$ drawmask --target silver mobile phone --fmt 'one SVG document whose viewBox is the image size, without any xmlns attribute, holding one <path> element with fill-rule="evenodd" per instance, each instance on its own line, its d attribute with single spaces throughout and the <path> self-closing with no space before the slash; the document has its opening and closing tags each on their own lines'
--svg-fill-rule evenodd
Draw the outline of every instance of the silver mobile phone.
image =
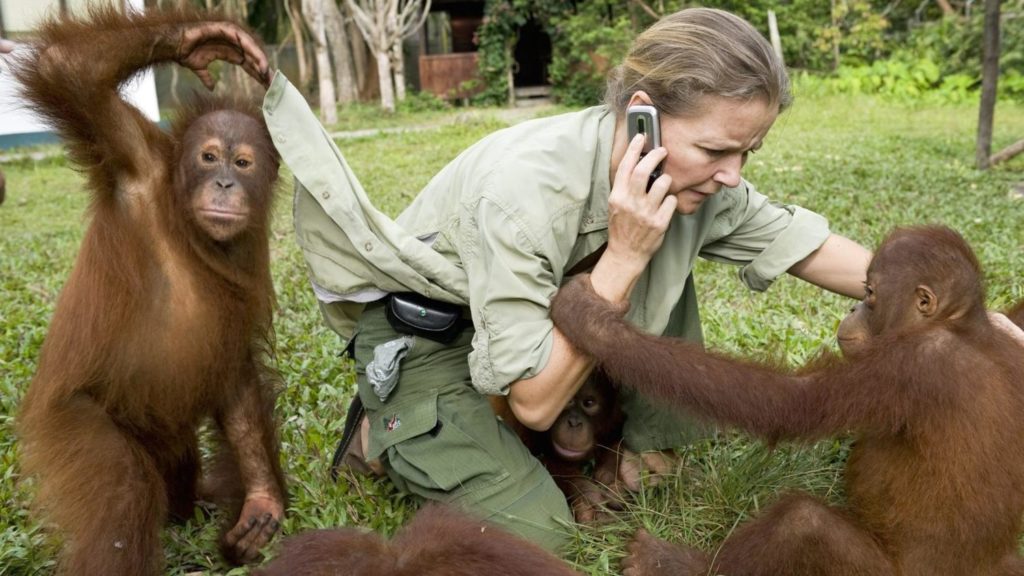
<svg viewBox="0 0 1024 576">
<path fill-rule="evenodd" d="M 653 149 L 661 146 L 659 111 L 655 107 L 648 105 L 635 105 L 627 108 L 627 119 L 628 138 L 630 142 L 636 134 L 644 134 L 646 139 L 641 155 L 641 159 Z M 653 182 L 662 174 L 662 165 L 660 164 L 651 172 L 647 187 L 648 192 Z"/>
</svg>

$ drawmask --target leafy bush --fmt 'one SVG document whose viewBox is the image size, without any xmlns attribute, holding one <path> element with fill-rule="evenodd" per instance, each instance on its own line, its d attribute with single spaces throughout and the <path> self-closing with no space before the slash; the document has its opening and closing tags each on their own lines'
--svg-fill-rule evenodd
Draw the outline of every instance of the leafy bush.
<svg viewBox="0 0 1024 576">
<path fill-rule="evenodd" d="M 647 4 L 648 11 L 627 0 L 597 0 L 575 3 L 574 10 L 561 1 L 548 4 L 563 6 L 562 10 L 540 7 L 538 0 L 493 0 L 487 4 L 487 15 L 479 33 L 480 69 L 486 88 L 477 98 L 477 102 L 500 103 L 506 101 L 508 90 L 508 72 L 517 29 L 532 17 L 546 23 L 554 48 L 549 73 L 555 95 L 561 102 L 571 105 L 589 105 L 601 101 L 608 71 L 620 62 L 634 37 L 656 20 L 653 6 L 662 14 L 669 14 L 691 4 L 683 0 L 671 0 Z M 822 70 L 833 69 L 833 44 L 837 43 L 844 62 L 865 63 L 888 53 L 886 42 L 889 23 L 881 7 L 871 0 L 854 0 L 838 3 L 835 12 L 819 0 L 796 0 L 780 5 L 772 0 L 718 0 L 703 4 L 737 13 L 767 35 L 767 10 L 776 10 L 785 59 L 790 66 Z"/>
<path fill-rule="evenodd" d="M 923 59 L 912 65 L 896 60 L 883 60 L 867 66 L 841 67 L 834 75 L 826 77 L 816 76 L 803 72 L 794 77 L 795 90 L 801 94 L 877 94 L 900 102 L 909 103 L 926 101 L 937 103 L 958 103 L 977 99 L 978 79 L 965 74 L 941 75 L 938 65 L 927 59 Z"/>
<path fill-rule="evenodd" d="M 927 58 L 938 64 L 943 75 L 954 74 L 964 74 L 980 77 L 983 37 L 983 14 L 977 9 L 969 19 L 944 18 L 937 21 L 928 22 L 913 28 L 905 44 L 894 50 L 893 57 L 905 61 Z M 1003 72 L 1015 71 L 1024 72 L 1024 26 L 1020 25 L 1019 18 L 1004 14 L 1001 29 L 1001 48 L 1000 65 Z"/>
<path fill-rule="evenodd" d="M 1024 103 L 1024 73 L 1012 69 L 1001 77 L 999 83 L 999 93 L 1009 99 Z"/>
<path fill-rule="evenodd" d="M 572 11 L 572 2 L 568 0 L 487 0 L 483 22 L 477 31 L 478 55 L 478 67 L 484 88 L 472 98 L 474 104 L 503 104 L 507 102 L 509 90 L 508 73 L 513 63 L 513 50 L 517 37 L 518 30 L 530 20 L 534 20 L 546 29 L 553 42 L 557 41 L 557 33 L 551 22 L 560 15 Z"/>
<path fill-rule="evenodd" d="M 975 9 L 969 18 L 944 17 L 935 9 L 924 10 L 895 7 L 887 0 L 842 0 L 831 4 L 817 0 L 792 0 L 783 4 L 773 0 L 714 0 L 702 4 L 736 13 L 767 35 L 767 10 L 776 11 L 785 60 L 789 67 L 821 72 L 834 70 L 835 77 L 823 80 L 804 77 L 802 89 L 830 93 L 879 94 L 902 101 L 925 98 L 933 101 L 955 103 L 975 98 L 979 84 L 983 21 L 983 10 Z M 628 0 L 596 0 L 575 3 L 574 9 L 564 0 L 544 3 L 539 0 L 489 0 L 485 21 L 479 32 L 480 68 L 485 87 L 475 101 L 501 104 L 507 100 L 509 67 L 517 30 L 531 18 L 543 23 L 551 36 L 554 48 L 549 72 L 555 96 L 568 105 L 590 105 L 602 100 L 607 72 L 621 61 L 635 35 L 655 20 L 654 15 Z M 1024 69 L 1024 26 L 1017 25 L 1024 2 L 1005 2 L 1003 13 L 1000 95 L 1005 98 L 1021 100 Z M 691 4 L 683 0 L 669 0 L 645 4 L 667 14 Z"/>
<path fill-rule="evenodd" d="M 598 1 L 580 5 L 577 13 L 564 15 L 554 20 L 558 39 L 549 69 L 554 95 L 562 102 L 569 105 L 594 105 L 603 99 L 607 74 L 625 55 L 634 36 L 634 32 L 628 13 L 624 10 L 615 11 L 609 10 L 609 2 Z"/>
<path fill-rule="evenodd" d="M 922 101 L 958 103 L 977 99 L 981 81 L 981 67 L 983 32 L 983 14 L 978 10 L 969 18 L 945 18 L 913 26 L 905 42 L 894 47 L 888 59 L 839 68 L 831 77 L 817 78 L 803 73 L 797 81 L 800 89 L 808 93 L 877 94 L 900 101 Z M 1001 28 L 1001 42 L 999 92 L 1001 99 L 1024 101 L 1024 27 L 1011 25 L 1017 18 L 1006 13 Z"/>
</svg>

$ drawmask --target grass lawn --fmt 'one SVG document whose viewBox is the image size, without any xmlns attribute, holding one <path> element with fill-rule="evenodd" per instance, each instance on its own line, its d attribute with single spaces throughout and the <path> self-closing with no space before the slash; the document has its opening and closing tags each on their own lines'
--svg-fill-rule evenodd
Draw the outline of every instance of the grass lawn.
<svg viewBox="0 0 1024 576">
<path fill-rule="evenodd" d="M 874 247 L 892 226 L 940 222 L 958 230 L 970 241 L 986 269 L 990 307 L 1001 308 L 1024 296 L 1024 199 L 1011 196 L 1012 184 L 1024 181 L 1024 156 L 986 174 L 973 170 L 976 107 L 907 108 L 864 98 L 800 99 L 778 122 L 760 151 L 751 158 L 744 175 L 772 198 L 797 203 L 828 216 L 833 230 Z M 82 179 L 61 159 L 3 165 L 9 183 L 0 216 L 0 574 L 49 574 L 56 549 L 29 515 L 32 483 L 19 477 L 13 420 L 19 400 L 30 380 L 53 306 L 79 247 L 88 197 L 81 191 Z M 283 427 L 283 451 L 292 497 L 284 532 L 339 525 L 358 525 L 389 533 L 411 516 L 416 505 L 381 482 L 333 483 L 327 473 L 328 461 L 339 436 L 345 407 L 354 390 L 352 369 L 338 359 L 339 341 L 322 325 L 291 230 L 290 183 L 281 189 L 272 239 L 275 283 L 280 307 L 276 319 L 278 366 L 287 383 L 278 407 Z M 836 502 L 843 501 L 841 469 L 848 449 L 842 438 L 811 445 L 784 445 L 772 450 L 741 435 L 729 433 L 687 449 L 679 477 L 639 493 L 635 502 L 615 523 L 577 531 L 568 559 L 590 574 L 615 573 L 629 535 L 641 526 L 663 537 L 713 547 L 739 523 L 787 489 L 799 488 Z M 708 347 L 798 365 L 823 346 L 832 346 L 835 327 L 852 302 L 784 277 L 766 295 L 747 292 L 730 267 L 701 263 L 696 275 Z M 379 207 L 393 215 L 400 211 L 435 172 L 463 148 L 505 123 L 489 113 L 459 116 L 452 114 L 409 115 L 408 122 L 439 126 L 426 131 L 375 136 L 341 142 L 342 150 Z M 164 530 L 168 573 L 245 574 L 245 569 L 228 570 L 215 554 L 216 527 L 198 514 L 192 523 Z M 997 110 L 996 148 L 1024 137 L 1024 107 L 1001 103 Z M 353 117 L 352 124 L 364 129 L 369 122 Z"/>
</svg>

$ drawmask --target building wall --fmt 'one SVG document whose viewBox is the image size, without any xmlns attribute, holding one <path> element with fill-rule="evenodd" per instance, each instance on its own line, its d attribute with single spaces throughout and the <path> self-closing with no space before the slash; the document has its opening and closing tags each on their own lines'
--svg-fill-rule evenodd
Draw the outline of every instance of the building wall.
<svg viewBox="0 0 1024 576">
<path fill-rule="evenodd" d="M 20 98 L 18 86 L 0 55 L 0 148 L 29 145 L 53 139 L 47 136 L 51 129 L 25 106 L 25 102 Z M 31 36 L 31 31 L 47 14 L 59 11 L 59 0 L 0 0 L 5 28 L 13 32 L 14 38 Z M 159 121 L 159 109 L 152 71 L 148 71 L 124 87 L 123 95 L 153 121 Z M 67 0 L 68 10 L 73 14 L 83 14 L 88 4 L 105 0 Z M 143 8 L 143 0 L 125 0 L 125 7 Z M 15 56 L 28 47 L 22 43 L 11 55 Z"/>
</svg>

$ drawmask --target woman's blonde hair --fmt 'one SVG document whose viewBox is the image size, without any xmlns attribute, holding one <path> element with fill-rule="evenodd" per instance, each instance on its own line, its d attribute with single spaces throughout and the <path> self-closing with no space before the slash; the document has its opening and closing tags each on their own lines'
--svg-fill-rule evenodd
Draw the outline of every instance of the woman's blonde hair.
<svg viewBox="0 0 1024 576">
<path fill-rule="evenodd" d="M 691 116 L 700 113 L 703 95 L 743 100 L 761 98 L 780 111 L 786 108 L 792 101 L 787 73 L 765 38 L 744 19 L 722 10 L 692 7 L 664 17 L 637 37 L 624 61 L 610 73 L 605 102 L 618 112 L 623 112 L 634 92 L 644 90 L 664 115 Z"/>
</svg>

